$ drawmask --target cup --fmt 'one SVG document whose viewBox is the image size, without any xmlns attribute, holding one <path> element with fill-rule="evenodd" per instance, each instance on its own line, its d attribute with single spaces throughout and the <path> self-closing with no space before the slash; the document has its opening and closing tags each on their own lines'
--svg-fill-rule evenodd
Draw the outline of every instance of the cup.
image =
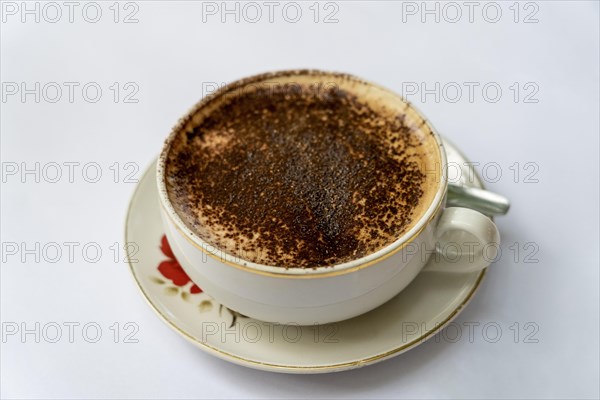
<svg viewBox="0 0 600 400">
<path fill-rule="evenodd" d="M 444 206 L 448 189 L 446 155 L 443 143 L 435 130 L 413 106 L 391 91 L 345 74 L 342 79 L 353 79 L 367 86 L 370 93 L 392 98 L 406 105 L 405 112 L 427 124 L 437 144 L 437 188 L 432 202 L 418 221 L 404 234 L 388 246 L 361 258 L 336 265 L 311 268 L 287 268 L 253 263 L 227 253 L 206 242 L 187 227 L 175 210 L 166 191 L 165 165 L 171 142 L 175 135 L 215 98 L 229 95 L 244 87 L 293 79 L 304 80 L 309 76 L 335 81 L 340 75 L 326 72 L 302 70 L 277 72 L 250 77 L 227 85 L 202 100 L 178 122 L 164 144 L 157 166 L 157 182 L 159 193 L 161 215 L 166 235 L 173 251 L 184 270 L 203 291 L 225 306 L 247 316 L 272 323 L 305 325 L 331 323 L 354 317 L 374 309 L 400 293 L 423 269 L 449 273 L 468 273 L 486 268 L 496 256 L 499 243 L 499 231 L 490 218 L 472 209 Z"/>
</svg>

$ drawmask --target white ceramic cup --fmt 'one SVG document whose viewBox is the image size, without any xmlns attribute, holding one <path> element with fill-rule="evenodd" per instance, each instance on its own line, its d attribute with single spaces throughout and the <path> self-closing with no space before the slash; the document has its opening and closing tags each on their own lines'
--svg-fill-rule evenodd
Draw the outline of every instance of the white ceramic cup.
<svg viewBox="0 0 600 400">
<path fill-rule="evenodd" d="M 157 165 L 157 178 L 163 223 L 168 240 L 175 255 L 186 273 L 209 295 L 222 304 L 245 315 L 268 322 L 304 325 L 330 323 L 354 317 L 378 307 L 402 291 L 423 269 L 455 273 L 473 272 L 487 267 L 496 256 L 499 245 L 499 232 L 490 218 L 474 210 L 463 208 L 444 208 L 447 190 L 446 155 L 442 141 L 431 125 L 427 123 L 439 150 L 439 177 L 435 197 L 420 219 L 403 235 L 390 245 L 359 259 L 337 265 L 313 268 L 285 268 L 253 263 L 229 254 L 204 241 L 187 226 L 175 211 L 168 197 L 165 179 L 165 165 L 172 138 L 187 124 L 194 123 L 199 111 L 203 109 L 209 101 L 248 84 L 256 85 L 262 82 L 277 82 L 283 76 L 301 81 L 308 76 L 323 78 L 340 79 L 340 75 L 317 71 L 286 71 L 252 77 L 227 85 L 198 103 L 175 127 L 166 141 Z M 425 119 L 419 112 L 397 95 L 384 88 L 344 74 L 343 79 L 349 79 L 368 86 L 368 91 L 404 103 L 414 118 Z"/>
</svg>

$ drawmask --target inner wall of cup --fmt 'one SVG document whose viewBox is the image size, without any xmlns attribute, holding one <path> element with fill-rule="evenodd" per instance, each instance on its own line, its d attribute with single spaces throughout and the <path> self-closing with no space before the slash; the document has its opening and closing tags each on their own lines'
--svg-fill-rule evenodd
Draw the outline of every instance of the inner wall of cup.
<svg viewBox="0 0 600 400">
<path fill-rule="evenodd" d="M 192 233 L 194 232 L 177 213 L 171 203 L 166 189 L 165 176 L 165 165 L 172 141 L 181 132 L 191 131 L 232 96 L 250 92 L 284 86 L 295 89 L 314 91 L 315 95 L 319 95 L 319 90 L 323 91 L 329 88 L 341 89 L 356 95 L 362 100 L 380 112 L 395 116 L 400 114 L 404 115 L 404 123 L 413 128 L 413 132 L 418 135 L 422 141 L 425 151 L 430 157 L 424 157 L 425 164 L 423 168 L 427 176 L 423 190 L 427 195 L 414 210 L 415 218 L 411 228 L 403 236 L 388 246 L 362 258 L 345 263 L 354 264 L 399 244 L 417 228 L 426 217 L 430 208 L 434 208 L 435 203 L 441 201 L 439 191 L 442 187 L 442 157 L 439 139 L 431 127 L 416 109 L 398 95 L 388 90 L 350 75 L 309 70 L 299 70 L 263 74 L 233 82 L 201 100 L 176 126 L 165 143 L 158 165 L 158 180 L 161 200 L 178 226 Z M 203 248 L 213 248 L 196 235 L 190 236 L 198 241 Z M 244 265 L 260 265 L 244 261 Z M 236 255 L 229 255 L 234 259 L 240 261 Z M 332 269 L 332 266 L 318 268 Z M 278 269 L 283 268 L 272 266 Z"/>
</svg>

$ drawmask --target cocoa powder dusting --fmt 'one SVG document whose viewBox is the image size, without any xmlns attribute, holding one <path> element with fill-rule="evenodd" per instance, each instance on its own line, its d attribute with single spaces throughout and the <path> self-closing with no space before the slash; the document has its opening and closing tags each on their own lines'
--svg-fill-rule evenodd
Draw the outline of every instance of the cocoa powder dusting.
<svg viewBox="0 0 600 400">
<path fill-rule="evenodd" d="M 417 150 L 421 142 L 404 123 L 403 115 L 388 116 L 376 111 L 348 92 L 337 88 L 330 88 L 318 94 L 281 87 L 277 89 L 258 89 L 254 92 L 232 96 L 192 129 L 179 133 L 172 144 L 166 163 L 167 190 L 175 209 L 185 222 L 206 241 L 248 261 L 283 267 L 311 267 L 333 265 L 365 256 L 393 242 L 411 226 L 414 209 L 423 195 L 422 183 L 425 179 Z"/>
</svg>

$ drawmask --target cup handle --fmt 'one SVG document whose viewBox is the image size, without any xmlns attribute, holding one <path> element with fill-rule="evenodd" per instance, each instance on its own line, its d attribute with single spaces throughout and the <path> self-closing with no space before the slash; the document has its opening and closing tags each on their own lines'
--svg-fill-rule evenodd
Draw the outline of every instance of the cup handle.
<svg viewBox="0 0 600 400">
<path fill-rule="evenodd" d="M 436 230 L 436 250 L 423 270 L 427 271 L 465 273 L 477 271 L 484 269 L 497 257 L 500 241 L 500 233 L 492 220 L 480 212 L 471 209 L 459 207 L 449 207 L 444 210 L 439 220 Z"/>
</svg>

